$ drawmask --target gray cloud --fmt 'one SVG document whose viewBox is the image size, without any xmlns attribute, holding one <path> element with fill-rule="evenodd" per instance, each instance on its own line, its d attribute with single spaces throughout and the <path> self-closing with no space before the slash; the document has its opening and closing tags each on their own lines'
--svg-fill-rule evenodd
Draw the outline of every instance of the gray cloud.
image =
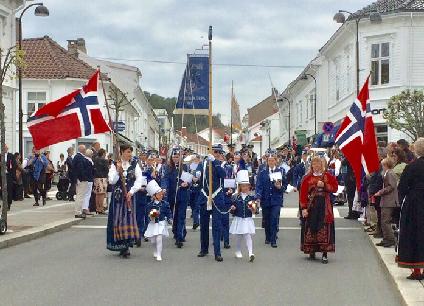
<svg viewBox="0 0 424 306">
<path fill-rule="evenodd" d="M 207 31 L 209 24 L 214 25 L 214 37 L 213 54 L 215 63 L 251 63 L 271 65 L 306 65 L 339 26 L 332 21 L 333 14 L 339 9 L 355 11 L 370 3 L 372 0 L 344 0 L 342 6 L 338 0 L 306 0 L 290 1 L 266 0 L 258 1 L 236 0 L 197 1 L 193 0 L 122 0 L 118 1 L 112 0 L 44 0 L 50 11 L 50 16 L 46 18 L 32 17 L 30 12 L 26 13 L 23 23 L 24 37 L 36 37 L 48 35 L 65 47 L 67 38 L 85 37 L 89 55 L 98 57 L 157 59 L 176 61 L 186 61 L 186 54 L 206 43 Z M 228 119 L 231 81 L 234 80 L 236 93 L 243 113 L 250 107 L 254 105 L 271 93 L 268 73 L 280 91 L 303 69 L 291 69 L 228 67 L 216 66 L 214 70 L 214 111 L 224 113 L 224 121 Z M 166 96 L 177 96 L 184 69 L 184 65 L 137 62 L 125 62 L 139 67 L 143 74 L 142 89 Z"/>
</svg>

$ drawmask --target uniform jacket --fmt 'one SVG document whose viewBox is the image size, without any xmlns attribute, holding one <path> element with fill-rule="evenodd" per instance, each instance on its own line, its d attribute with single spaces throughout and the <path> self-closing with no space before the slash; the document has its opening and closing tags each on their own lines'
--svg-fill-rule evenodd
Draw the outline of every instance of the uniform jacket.
<svg viewBox="0 0 424 306">
<path fill-rule="evenodd" d="M 216 193 L 215 197 L 214 199 L 215 203 L 224 203 L 223 182 L 226 175 L 225 171 L 221 165 L 221 161 L 215 159 L 212 163 L 212 193 Z M 202 174 L 200 182 L 203 192 L 207 195 L 209 195 L 209 163 L 206 159 L 202 164 L 203 169 L 202 170 Z M 202 198 L 206 203 L 207 199 L 204 195 L 203 197 L 199 197 L 199 199 Z"/>
<path fill-rule="evenodd" d="M 282 185 L 281 189 L 277 189 L 274 184 L 274 182 L 271 182 L 269 173 L 271 172 L 268 166 L 267 168 L 261 171 L 258 176 L 256 184 L 256 195 L 258 199 L 260 199 L 262 207 L 283 206 L 283 195 L 287 187 L 287 181 L 285 175 L 284 170 L 276 166 L 275 172 L 279 170 L 282 174 Z"/>
<path fill-rule="evenodd" d="M 252 217 L 252 211 L 249 209 L 248 204 L 250 201 L 254 201 L 255 199 L 256 198 L 252 195 L 247 195 L 244 201 L 241 194 L 237 194 L 232 197 L 232 204 L 237 208 L 231 212 L 236 217 L 244 218 L 248 218 Z"/>
<path fill-rule="evenodd" d="M 145 225 L 145 229 L 146 231 L 147 227 L 151 220 L 150 218 L 150 214 L 151 210 L 155 209 L 159 211 L 160 214 L 159 214 L 158 218 L 155 219 L 155 223 L 166 220 L 164 219 L 166 218 L 168 220 L 172 220 L 172 212 L 169 203 L 163 200 L 157 203 L 154 201 L 149 202 L 146 207 Z"/>
<path fill-rule="evenodd" d="M 294 186 L 299 190 L 300 190 L 301 182 L 306 172 L 305 162 L 301 162 L 300 163 L 296 165 L 293 169 L 293 186 Z"/>
</svg>

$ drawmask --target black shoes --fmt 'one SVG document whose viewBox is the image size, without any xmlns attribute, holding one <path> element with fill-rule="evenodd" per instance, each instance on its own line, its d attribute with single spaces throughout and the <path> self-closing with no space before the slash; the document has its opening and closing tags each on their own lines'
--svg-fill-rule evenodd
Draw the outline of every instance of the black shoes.
<svg viewBox="0 0 424 306">
<path fill-rule="evenodd" d="M 315 260 L 316 258 L 316 254 L 314 253 L 310 253 L 309 256 L 310 261 L 311 260 Z"/>
<path fill-rule="evenodd" d="M 148 242 L 149 240 L 146 236 L 144 239 L 144 242 Z"/>
<path fill-rule="evenodd" d="M 120 251 L 120 254 L 119 254 L 122 258 L 126 259 L 129 258 L 130 254 L 130 251 L 127 249 L 125 250 Z"/>
<path fill-rule="evenodd" d="M 192 229 L 195 230 L 199 227 L 199 224 L 193 224 L 193 225 Z"/>
<path fill-rule="evenodd" d="M 223 260 L 222 256 L 217 255 L 216 257 L 215 255 L 215 260 L 218 262 L 222 262 Z"/>
<path fill-rule="evenodd" d="M 271 246 L 273 248 L 277 248 L 278 247 L 276 243 L 272 243 Z"/>
<path fill-rule="evenodd" d="M 224 249 L 229 249 L 232 247 L 228 244 L 224 244 Z"/>
<path fill-rule="evenodd" d="M 197 256 L 198 257 L 206 257 L 204 256 L 208 255 L 208 253 L 200 252 L 199 252 Z"/>
<path fill-rule="evenodd" d="M 412 280 L 424 280 L 424 274 L 418 274 L 412 273 L 411 275 L 407 277 L 407 279 Z"/>
<path fill-rule="evenodd" d="M 249 262 L 253 262 L 255 258 L 255 255 L 253 254 L 251 254 L 249 258 Z"/>
<path fill-rule="evenodd" d="M 178 248 L 182 248 L 183 246 L 183 242 L 176 242 L 177 249 Z"/>
<path fill-rule="evenodd" d="M 137 239 L 136 242 L 136 247 L 139 247 L 137 248 L 141 247 L 141 239 Z"/>
<path fill-rule="evenodd" d="M 27 194 L 26 195 L 25 193 L 24 198 L 32 198 Z"/>
<path fill-rule="evenodd" d="M 32 205 L 34 206 L 39 206 L 39 202 L 38 204 L 37 202 Z"/>
<path fill-rule="evenodd" d="M 46 204 L 46 198 L 43 198 L 42 201 L 44 207 Z"/>
<path fill-rule="evenodd" d="M 321 262 L 324 264 L 328 264 L 328 259 L 326 255 L 323 255 L 322 258 Z"/>
<path fill-rule="evenodd" d="M 86 215 L 84 214 L 78 214 L 74 216 L 76 217 L 75 218 L 85 219 L 86 217 Z"/>
<path fill-rule="evenodd" d="M 382 240 L 381 242 L 377 243 L 376 242 L 376 246 L 381 246 L 387 248 L 389 248 L 395 245 L 395 243 L 393 242 L 389 242 Z"/>
<path fill-rule="evenodd" d="M 265 244 L 270 244 L 270 242 L 266 240 L 265 239 Z"/>
</svg>

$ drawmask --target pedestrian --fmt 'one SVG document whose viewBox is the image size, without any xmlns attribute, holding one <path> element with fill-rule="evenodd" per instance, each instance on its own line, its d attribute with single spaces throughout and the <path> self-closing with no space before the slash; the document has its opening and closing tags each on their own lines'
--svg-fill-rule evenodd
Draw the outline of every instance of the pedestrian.
<svg viewBox="0 0 424 306">
<path fill-rule="evenodd" d="M 32 175 L 32 187 L 35 200 L 34 206 L 39 206 L 39 200 L 41 195 L 43 207 L 46 203 L 46 169 L 49 163 L 45 155 L 40 153 L 40 151 L 34 149 L 34 154 L 28 163 L 33 168 Z"/>
<path fill-rule="evenodd" d="M 172 212 L 168 202 L 164 201 L 164 192 L 154 179 L 148 183 L 146 188 L 150 197 L 151 197 L 151 201 L 147 204 L 146 209 L 146 218 L 145 222 L 146 226 L 145 233 L 145 237 L 149 238 L 152 244 L 154 244 L 155 250 L 153 254 L 157 261 L 161 261 L 162 259 L 163 237 L 169 237 L 168 228 L 168 224 L 172 224 Z"/>
<path fill-rule="evenodd" d="M 397 262 L 399 267 L 413 269 L 412 274 L 407 278 L 413 280 L 424 280 L 423 270 L 424 266 L 424 175 L 424 138 L 419 138 L 414 145 L 414 149 L 417 159 L 405 168 L 400 180 L 398 188 L 399 188 L 400 201 L 402 201 L 401 216 L 400 222 L 398 251 Z"/>
<path fill-rule="evenodd" d="M 220 241 L 222 233 L 222 222 L 221 218 L 224 212 L 225 202 L 223 190 L 223 181 L 225 177 L 225 170 L 221 167 L 220 156 L 225 153 L 221 144 L 216 144 L 212 146 L 212 154 L 208 155 L 203 166 L 201 181 L 202 190 L 198 200 L 200 208 L 200 231 L 201 249 L 197 257 L 204 257 L 208 254 L 209 246 L 209 229 L 210 217 L 212 214 L 212 233 L 215 261 L 220 262 L 224 261 L 221 255 Z M 213 199 L 209 204 L 213 207 L 208 206 L 209 187 L 210 185 L 209 169 L 210 165 L 212 169 L 212 186 L 211 191 Z"/>
<path fill-rule="evenodd" d="M 407 165 L 406 155 L 405 151 L 400 148 L 395 148 L 392 153 L 392 155 L 391 157 L 393 161 L 395 166 L 394 166 L 393 171 L 396 175 L 398 182 L 404 170 Z"/>
<path fill-rule="evenodd" d="M 406 162 L 408 164 L 414 161 L 415 160 L 415 156 L 413 152 L 409 149 L 409 143 L 404 139 L 399 139 L 397 142 L 398 147 L 405 152 Z"/>
<path fill-rule="evenodd" d="M 99 142 L 94 142 L 92 145 L 91 150 L 93 153 L 93 157 L 92 155 L 93 160 L 98 156 L 99 152 L 99 151 L 101 148 L 101 146 Z"/>
<path fill-rule="evenodd" d="M 378 246 L 382 246 L 386 248 L 391 247 L 395 245 L 395 239 L 393 230 L 391 226 L 393 213 L 395 208 L 399 206 L 397 184 L 397 179 L 395 174 L 393 170 L 394 163 L 392 159 L 387 156 L 381 163 L 383 170 L 383 188 L 374 195 L 381 196 L 380 206 L 381 208 L 381 225 L 383 237 L 382 241 L 376 244 Z"/>
<path fill-rule="evenodd" d="M 113 185 L 113 189 L 111 201 L 109 208 L 107 227 L 107 249 L 114 251 L 119 251 L 119 255 L 127 259 L 130 255 L 129 248 L 133 246 L 140 237 L 133 208 L 135 200 L 133 196 L 142 187 L 142 172 L 138 164 L 136 159 L 132 159 L 133 148 L 128 145 L 121 145 L 120 148 L 121 159 L 111 164 L 108 175 L 109 184 Z"/>
<path fill-rule="evenodd" d="M 342 166 L 345 170 L 344 171 L 345 173 L 343 181 L 344 181 L 349 211 L 348 210 L 348 214 L 344 219 L 358 220 L 360 214 L 356 211 L 353 208 L 355 197 L 356 189 L 357 191 L 356 184 L 356 180 L 355 175 L 351 166 L 351 165 L 347 159 L 346 157 L 342 162 Z"/>
<path fill-rule="evenodd" d="M 256 195 L 262 209 L 262 214 L 265 230 L 265 244 L 270 244 L 272 248 L 277 248 L 277 233 L 279 225 L 280 211 L 283 204 L 283 195 L 287 188 L 287 182 L 284 170 L 276 165 L 276 153 L 273 149 L 268 151 L 267 167 L 258 174 L 256 185 Z"/>
<path fill-rule="evenodd" d="M 67 166 L 66 161 L 64 158 L 64 154 L 62 152 L 60 155 L 60 159 L 57 163 L 56 168 L 56 170 L 59 175 L 59 176 L 63 176 L 64 172 L 65 174 L 67 170 Z"/>
<path fill-rule="evenodd" d="M 236 258 L 242 258 L 241 243 L 242 238 L 244 238 L 248 251 L 249 261 L 253 262 L 255 258 L 253 251 L 253 243 L 252 236 L 255 235 L 255 225 L 252 217 L 256 210 L 256 205 L 255 198 L 251 193 L 251 187 L 249 179 L 249 175 L 246 170 L 242 170 L 237 173 L 238 193 L 232 197 L 232 201 L 231 212 L 234 216 L 230 229 L 230 233 L 236 237 L 236 250 L 235 254 Z"/>
<path fill-rule="evenodd" d="M 165 199 L 170 205 L 171 209 L 174 213 L 175 204 L 178 180 L 180 172 L 179 168 L 181 167 L 180 154 L 180 148 L 174 148 L 171 153 L 169 161 L 164 168 L 163 175 L 161 179 L 161 187 L 165 193 Z"/>
<path fill-rule="evenodd" d="M 14 155 L 16 163 L 16 172 L 14 184 L 14 191 L 13 200 L 16 201 L 21 201 L 24 199 L 23 194 L 23 168 L 21 162 L 21 157 L 20 155 L 17 151 Z"/>
<path fill-rule="evenodd" d="M 85 218 L 86 214 L 82 210 L 86 195 L 89 189 L 87 173 L 85 168 L 87 164 L 85 157 L 86 148 L 85 145 L 78 145 L 78 152 L 73 159 L 72 163 L 72 167 L 73 175 L 72 174 L 73 181 L 76 185 L 76 191 L 75 206 L 74 204 L 75 210 L 75 218 Z"/>
<path fill-rule="evenodd" d="M 94 158 L 94 185 L 93 189 L 95 194 L 96 208 L 96 214 L 105 214 L 104 209 L 104 203 L 106 196 L 108 181 L 109 163 L 106 157 L 106 151 L 103 149 L 99 149 L 98 154 L 96 158 Z"/>
<path fill-rule="evenodd" d="M 70 146 L 67 150 L 68 155 L 65 162 L 67 170 L 67 176 L 69 180 L 70 184 L 68 191 L 68 197 L 69 201 L 74 201 L 74 199 L 76 192 L 76 179 L 74 176 L 73 162 L 74 148 Z"/>
<path fill-rule="evenodd" d="M 85 176 L 87 180 L 87 187 L 84 199 L 82 208 L 83 214 L 88 215 L 92 215 L 92 214 L 89 208 L 91 199 L 93 196 L 95 199 L 95 195 L 93 195 L 94 172 L 94 163 L 92 159 L 93 153 L 92 149 L 87 149 L 85 152 L 84 168 Z"/>
<path fill-rule="evenodd" d="M 45 184 L 46 194 L 49 192 L 52 186 L 52 183 L 55 170 L 54 167 L 53 163 L 50 158 L 50 151 L 45 151 L 44 154 L 48 162 L 48 164 L 45 170 L 46 172 L 46 179 L 45 177 L 46 182 Z M 47 196 L 46 196 L 46 200 L 51 200 L 51 198 Z"/>
<path fill-rule="evenodd" d="M 14 191 L 14 182 L 16 179 L 16 160 L 13 154 L 8 152 L 8 147 L 9 146 L 5 145 L 5 154 L 4 159 L 6 162 L 6 172 L 7 194 L 7 198 L 8 210 L 10 210 L 12 204 Z"/>
<path fill-rule="evenodd" d="M 309 254 L 309 258 L 313 261 L 316 257 L 316 252 L 322 252 L 322 263 L 328 263 L 327 252 L 335 252 L 335 230 L 334 223 L 333 206 L 330 200 L 330 193 L 336 192 L 338 188 L 338 184 L 335 177 L 326 171 L 323 159 L 319 157 L 314 157 L 311 161 L 311 167 L 308 174 L 304 178 L 301 185 L 300 194 L 300 201 L 302 210 L 301 239 L 301 249 L 305 254 Z"/>
</svg>

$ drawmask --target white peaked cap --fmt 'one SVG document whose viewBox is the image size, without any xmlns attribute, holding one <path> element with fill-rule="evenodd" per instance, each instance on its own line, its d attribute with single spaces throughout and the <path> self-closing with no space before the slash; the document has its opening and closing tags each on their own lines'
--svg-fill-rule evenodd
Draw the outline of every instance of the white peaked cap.
<svg viewBox="0 0 424 306">
<path fill-rule="evenodd" d="M 240 170 L 237 174 L 237 183 L 242 184 L 250 184 L 249 175 L 249 174 L 248 170 Z"/>
<path fill-rule="evenodd" d="M 146 189 L 150 197 L 154 195 L 162 190 L 161 188 L 155 180 L 152 180 L 147 184 Z"/>
</svg>

